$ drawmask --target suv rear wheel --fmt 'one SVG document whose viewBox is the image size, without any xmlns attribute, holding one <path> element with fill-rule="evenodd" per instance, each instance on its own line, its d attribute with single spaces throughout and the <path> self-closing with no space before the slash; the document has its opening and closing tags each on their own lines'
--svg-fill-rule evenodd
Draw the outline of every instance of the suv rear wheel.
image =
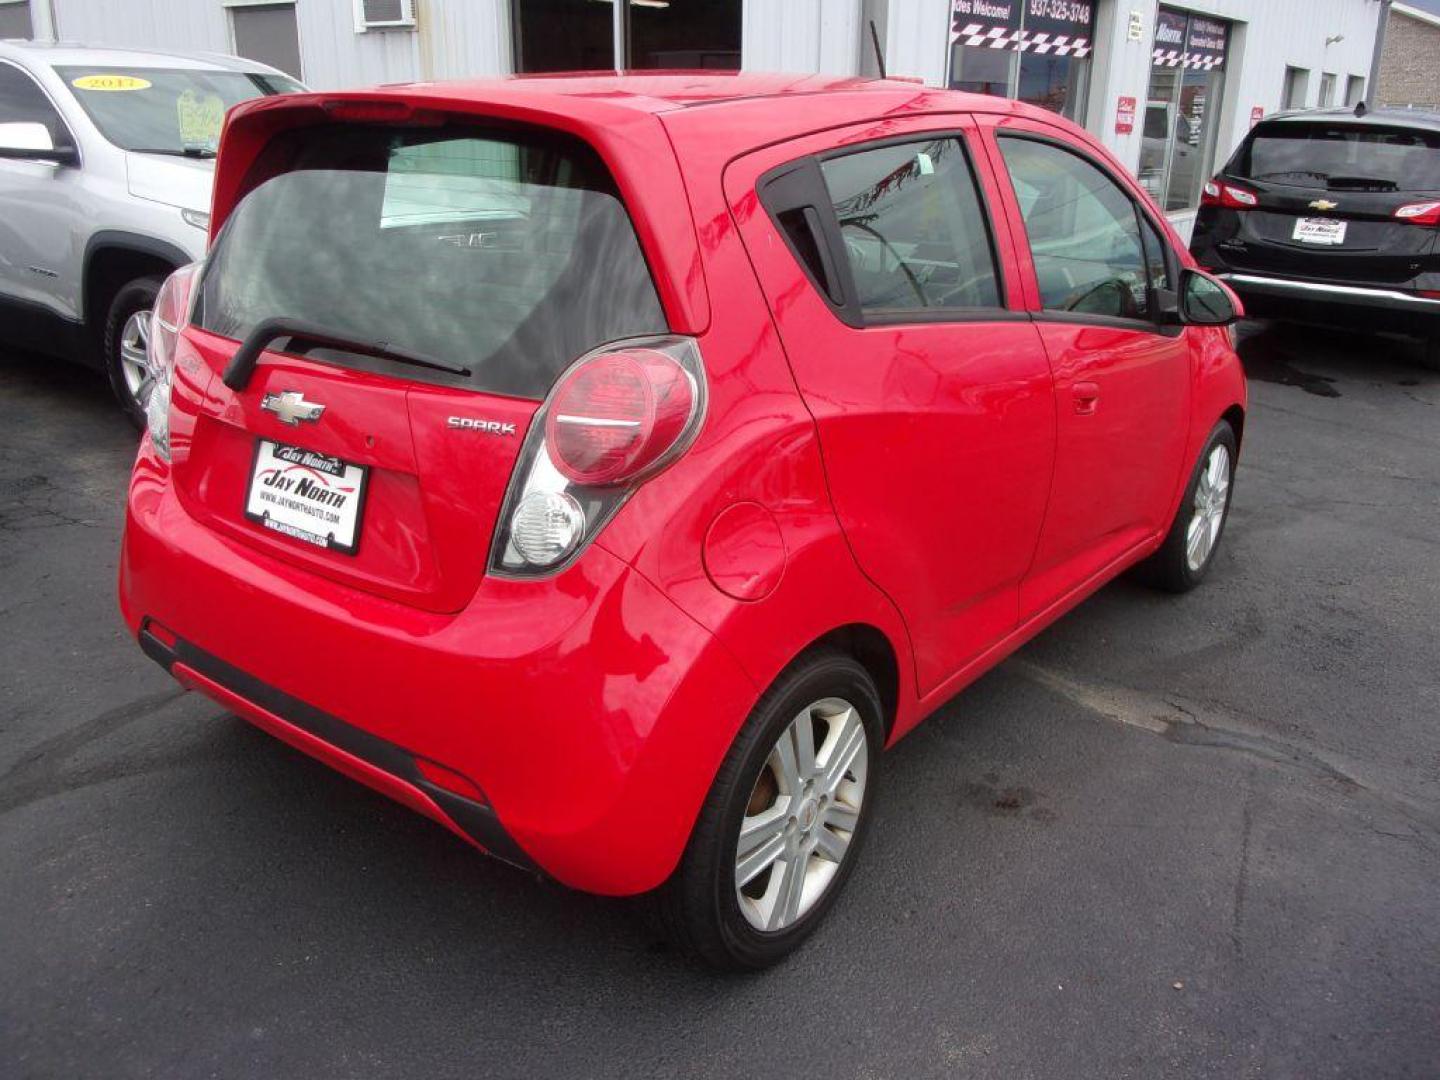
<svg viewBox="0 0 1440 1080">
<path fill-rule="evenodd" d="M 122 409 L 138 429 L 143 430 L 146 424 L 145 409 L 153 379 L 149 370 L 147 352 L 150 314 L 162 283 L 161 278 L 148 276 L 131 280 L 119 289 L 112 300 L 104 325 L 103 352 L 106 371 L 113 391 Z"/>
<path fill-rule="evenodd" d="M 678 869 L 656 897 L 666 931 L 681 949 L 716 967 L 741 970 L 766 968 L 793 952 L 813 931 L 835 901 L 855 863 L 874 803 L 878 757 L 883 743 L 882 706 L 872 678 L 861 664 L 844 653 L 827 650 L 814 652 L 789 668 L 759 701 L 720 768 Z"/>
</svg>

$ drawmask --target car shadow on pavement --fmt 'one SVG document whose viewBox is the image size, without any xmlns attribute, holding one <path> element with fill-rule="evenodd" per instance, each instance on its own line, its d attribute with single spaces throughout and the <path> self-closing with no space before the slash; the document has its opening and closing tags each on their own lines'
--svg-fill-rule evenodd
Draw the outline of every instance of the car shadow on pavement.
<svg viewBox="0 0 1440 1080">
<path fill-rule="evenodd" d="M 1440 375 L 1422 367 L 1423 346 L 1416 340 L 1397 335 L 1368 333 L 1288 323 L 1251 320 L 1240 325 L 1238 351 L 1249 379 L 1294 387 L 1319 397 L 1340 398 L 1346 380 L 1362 380 L 1377 386 L 1388 384 L 1408 388 L 1440 383 Z"/>
</svg>

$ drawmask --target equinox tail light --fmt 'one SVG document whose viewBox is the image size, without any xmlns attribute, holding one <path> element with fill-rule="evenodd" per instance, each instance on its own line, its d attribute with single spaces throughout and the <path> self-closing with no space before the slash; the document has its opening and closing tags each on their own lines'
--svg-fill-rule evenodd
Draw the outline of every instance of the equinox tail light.
<svg viewBox="0 0 1440 1080">
<path fill-rule="evenodd" d="M 663 337 L 610 345 L 579 358 L 556 383 L 531 425 L 506 498 L 491 557 L 491 570 L 516 577 L 555 573 L 580 553 L 641 482 L 673 461 L 691 444 L 704 416 L 705 378 L 698 347 L 692 338 Z"/>
<path fill-rule="evenodd" d="M 1440 224 L 1440 200 L 1421 203 L 1409 204 L 1401 207 L 1395 212 L 1394 217 L 1400 220 L 1416 225 L 1433 227 Z"/>
<path fill-rule="evenodd" d="M 160 456 L 168 461 L 170 456 L 169 435 L 169 413 L 173 384 L 175 352 L 180 332 L 189 321 L 194 280 L 201 264 L 193 263 L 174 271 L 162 285 L 152 309 L 147 345 L 147 362 L 150 390 L 145 402 L 147 425 L 152 442 Z"/>
<path fill-rule="evenodd" d="M 1246 189 L 1217 180 L 1212 180 L 1205 183 L 1202 191 L 1201 206 L 1214 206 L 1232 209 L 1243 210 L 1255 208 L 1258 204 L 1259 198 L 1257 194 Z"/>
</svg>

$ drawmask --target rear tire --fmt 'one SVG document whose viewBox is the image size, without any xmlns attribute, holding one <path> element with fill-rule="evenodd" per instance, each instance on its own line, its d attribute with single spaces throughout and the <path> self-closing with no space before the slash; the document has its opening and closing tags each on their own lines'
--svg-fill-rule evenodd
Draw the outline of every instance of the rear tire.
<svg viewBox="0 0 1440 1080">
<path fill-rule="evenodd" d="M 678 949 L 720 970 L 757 970 L 773 965 L 792 953 L 817 927 L 836 900 L 856 862 L 874 804 L 879 756 L 884 737 L 881 700 L 868 671 L 849 655 L 827 649 L 806 655 L 785 671 L 758 702 L 721 765 L 676 872 L 654 897 L 662 928 Z"/>
<path fill-rule="evenodd" d="M 1228 422 L 1222 421 L 1213 430 L 1200 455 L 1167 536 L 1160 549 L 1140 566 L 1142 574 L 1154 587 L 1176 593 L 1186 592 L 1197 586 L 1209 571 L 1220 543 L 1233 495 L 1235 465 L 1238 457 L 1236 437 Z"/>
<path fill-rule="evenodd" d="M 1433 372 L 1440 372 L 1440 333 L 1434 333 L 1422 342 L 1421 365 L 1426 369 Z"/>
<path fill-rule="evenodd" d="M 162 284 L 161 278 L 147 276 L 131 280 L 117 290 L 107 313 L 102 340 L 104 367 L 113 392 L 122 410 L 139 431 L 146 427 L 145 404 L 152 382 L 145 356 L 149 330 L 149 315 Z"/>
</svg>

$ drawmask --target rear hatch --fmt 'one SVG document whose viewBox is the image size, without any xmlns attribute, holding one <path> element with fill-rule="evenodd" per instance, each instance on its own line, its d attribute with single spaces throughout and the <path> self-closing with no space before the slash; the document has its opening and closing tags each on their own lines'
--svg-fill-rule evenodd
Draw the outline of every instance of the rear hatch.
<svg viewBox="0 0 1440 1080">
<path fill-rule="evenodd" d="M 265 147 L 252 171 L 269 177 L 248 192 L 227 220 L 203 272 L 188 338 L 214 374 L 187 453 L 175 455 L 176 491 L 193 517 L 254 550 L 341 582 L 427 610 L 452 612 L 465 606 L 483 575 L 499 510 L 529 422 L 555 379 L 573 360 L 602 342 L 666 330 L 661 305 L 626 209 L 600 157 L 579 139 L 540 129 L 431 121 L 419 126 L 340 122 L 281 132 Z M 307 332 L 278 337 L 262 353 L 249 378 L 221 378 L 246 336 L 276 317 L 294 321 Z"/>
<path fill-rule="evenodd" d="M 1272 121 L 1258 126 L 1221 178 L 1255 194 L 1257 206 L 1239 213 L 1237 233 L 1219 245 L 1226 263 L 1235 269 L 1364 285 L 1403 285 L 1421 273 L 1435 271 L 1436 229 L 1396 218 L 1399 208 L 1440 198 L 1440 133 L 1401 127 L 1320 118 Z"/>
</svg>

